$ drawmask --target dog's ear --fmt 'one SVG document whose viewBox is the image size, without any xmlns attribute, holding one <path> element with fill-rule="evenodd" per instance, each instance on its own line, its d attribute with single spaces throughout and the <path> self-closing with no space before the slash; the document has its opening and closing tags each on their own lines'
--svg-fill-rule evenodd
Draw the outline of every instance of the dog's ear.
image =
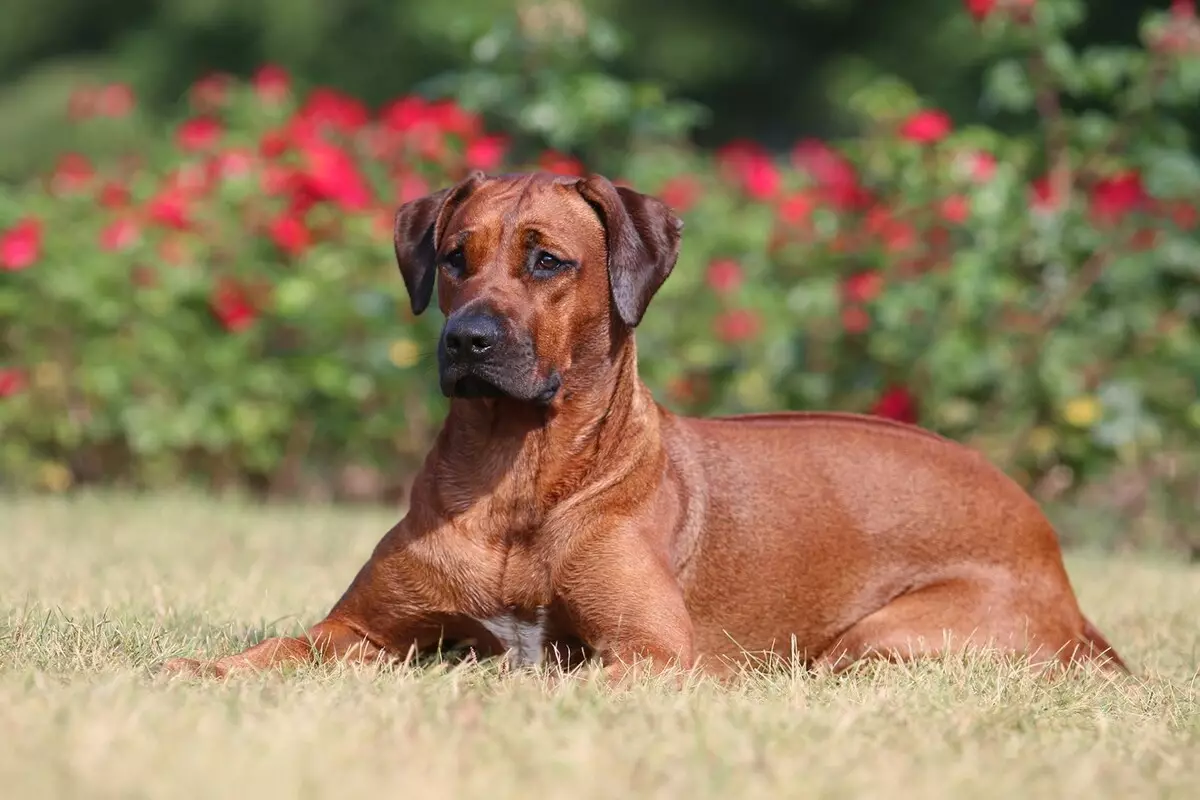
<svg viewBox="0 0 1200 800">
<path fill-rule="evenodd" d="M 432 297 L 436 273 L 437 242 L 444 227 L 456 207 L 468 197 L 486 177 L 481 171 L 474 171 L 457 184 L 424 197 L 404 203 L 396 213 L 394 221 L 394 247 L 396 260 L 409 296 L 413 313 L 419 315 L 426 309 Z"/>
<path fill-rule="evenodd" d="M 623 187 L 619 188 L 602 176 L 592 175 L 578 184 L 578 189 L 584 198 L 596 211 L 606 231 L 609 276 L 613 303 L 622 321 L 631 329 L 639 324 L 652 298 L 673 270 L 679 253 L 683 222 L 675 216 L 667 205 L 658 199 Z"/>
</svg>

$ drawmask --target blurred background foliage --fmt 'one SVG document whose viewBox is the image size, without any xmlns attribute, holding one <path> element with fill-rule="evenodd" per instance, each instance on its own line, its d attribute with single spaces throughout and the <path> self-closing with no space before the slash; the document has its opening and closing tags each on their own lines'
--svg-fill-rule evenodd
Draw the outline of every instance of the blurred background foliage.
<svg viewBox="0 0 1200 800">
<path fill-rule="evenodd" d="M 0 36 L 0 178 L 17 178 L 47 167 L 56 154 L 72 147 L 75 131 L 61 125 L 58 111 L 80 78 L 130 82 L 151 112 L 171 113 L 194 80 L 213 70 L 247 78 L 262 63 L 277 63 L 293 74 L 301 86 L 317 83 L 341 90 L 374 105 L 405 91 L 442 91 L 454 84 L 475 93 L 518 91 L 497 78 L 495 60 L 503 61 L 512 82 L 550 81 L 528 55 L 507 48 L 514 7 L 562 43 L 560 56 L 578 60 L 575 82 L 547 88 L 544 107 L 526 111 L 526 126 L 557 129 L 560 148 L 573 143 L 567 124 L 551 118 L 555 109 L 574 111 L 579 126 L 659 92 L 699 104 L 678 109 L 670 124 L 698 123 L 693 136 L 702 146 L 744 136 L 774 147 L 787 147 L 800 135 L 830 136 L 851 132 L 855 124 L 842 99 L 881 75 L 893 75 L 957 120 L 1019 126 L 1026 121 L 980 103 L 980 88 L 987 59 L 960 0 L 740 0 L 590 0 L 576 5 L 593 19 L 584 48 L 569 35 L 571 19 L 512 0 L 166 0 L 5 0 Z M 1070 34 L 1075 44 L 1135 44 L 1140 16 L 1166 4 L 1131 0 L 1089 0 L 1087 20 Z M 628 82 L 641 97 L 623 97 L 607 78 Z M 575 99 L 556 105 L 554 91 Z M 491 110 L 503 117 L 506 104 L 498 101 Z"/>
<path fill-rule="evenodd" d="M 688 223 L 679 264 L 638 331 L 642 375 L 666 407 L 696 415 L 789 408 L 865 411 L 925 426 L 975 447 L 1068 517 L 1066 536 L 1111 547 L 1155 547 L 1200 560 L 1200 290 L 1200 25 L 1193 0 L 746 0 L 735 4 L 696 0 L 201 0 L 98 2 L 7 0 L 0 32 L 0 485 L 58 491 L 95 482 L 153 489 L 191 480 L 271 495 L 372 501 L 401 496 L 445 411 L 430 357 L 441 321 L 437 313 L 411 318 L 390 250 L 395 206 L 460 178 L 471 168 L 597 171 L 666 199 Z"/>
</svg>

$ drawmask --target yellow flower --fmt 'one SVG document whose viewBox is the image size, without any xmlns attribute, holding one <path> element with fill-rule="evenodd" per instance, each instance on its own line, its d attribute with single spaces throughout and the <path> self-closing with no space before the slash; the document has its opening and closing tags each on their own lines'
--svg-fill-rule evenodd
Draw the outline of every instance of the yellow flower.
<svg viewBox="0 0 1200 800">
<path fill-rule="evenodd" d="M 44 488 L 55 493 L 65 492 L 71 486 L 73 479 L 71 471 L 60 462 L 43 462 L 39 467 L 38 476 L 39 484 Z"/>
<path fill-rule="evenodd" d="M 392 343 L 389 349 L 389 357 L 393 364 L 401 368 L 410 367 L 417 363 L 420 353 L 416 343 L 409 339 L 399 339 Z"/>
<path fill-rule="evenodd" d="M 1080 428 L 1088 428 L 1097 422 L 1101 415 L 1101 408 L 1099 403 L 1094 397 L 1085 395 L 1071 399 L 1063 409 L 1063 417 L 1071 425 Z"/>
</svg>

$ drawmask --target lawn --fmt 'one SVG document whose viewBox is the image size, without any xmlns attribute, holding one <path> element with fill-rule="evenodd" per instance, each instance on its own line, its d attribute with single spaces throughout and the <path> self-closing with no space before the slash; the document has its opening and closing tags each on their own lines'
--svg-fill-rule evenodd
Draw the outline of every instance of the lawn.
<svg viewBox="0 0 1200 800">
<path fill-rule="evenodd" d="M 156 677 L 148 668 L 170 655 L 228 652 L 270 632 L 291 632 L 325 612 L 396 515 L 385 511 L 255 506 L 183 496 L 149 499 L 86 496 L 70 500 L 0 497 L 0 732 L 0 785 L 6 798 L 103 797 L 569 797 L 988 797 L 1193 797 L 1200 780 L 1200 569 L 1146 559 L 1071 554 L 1068 565 L 1086 610 L 1140 675 L 1117 683 L 1089 674 L 1058 682 L 1044 682 L 977 657 L 915 667 L 879 667 L 839 678 L 786 673 L 722 688 L 702 683 L 676 692 L 648 683 L 617 694 L 588 679 L 532 674 L 501 675 L 489 666 L 386 669 L 317 668 L 221 683 Z"/>
</svg>

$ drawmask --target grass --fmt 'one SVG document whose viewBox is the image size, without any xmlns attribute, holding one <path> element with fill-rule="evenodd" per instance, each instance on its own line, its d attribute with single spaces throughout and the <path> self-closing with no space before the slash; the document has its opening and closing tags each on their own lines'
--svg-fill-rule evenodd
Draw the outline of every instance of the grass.
<svg viewBox="0 0 1200 800">
<path fill-rule="evenodd" d="M 167 656 L 230 651 L 269 633 L 290 632 L 320 616 L 337 597 L 396 514 L 377 510 L 266 508 L 187 497 L 143 499 L 85 496 L 74 499 L 0 498 L 0 726 L 0 785 L 6 798 L 108 797 L 539 797 L 894 797 L 1128 796 L 1192 797 L 1200 781 L 1200 569 L 1165 562 L 1072 554 L 1068 564 L 1085 609 L 1139 673 L 1138 679 L 1113 682 L 1094 674 L 1049 683 L 979 657 L 907 667 L 876 667 L 838 678 L 784 673 L 723 688 L 701 683 L 676 692 L 648 682 L 617 694 L 588 679 L 532 674 L 501 675 L 488 665 L 389 669 L 313 668 L 222 683 L 159 677 L 148 668 Z"/>
</svg>

